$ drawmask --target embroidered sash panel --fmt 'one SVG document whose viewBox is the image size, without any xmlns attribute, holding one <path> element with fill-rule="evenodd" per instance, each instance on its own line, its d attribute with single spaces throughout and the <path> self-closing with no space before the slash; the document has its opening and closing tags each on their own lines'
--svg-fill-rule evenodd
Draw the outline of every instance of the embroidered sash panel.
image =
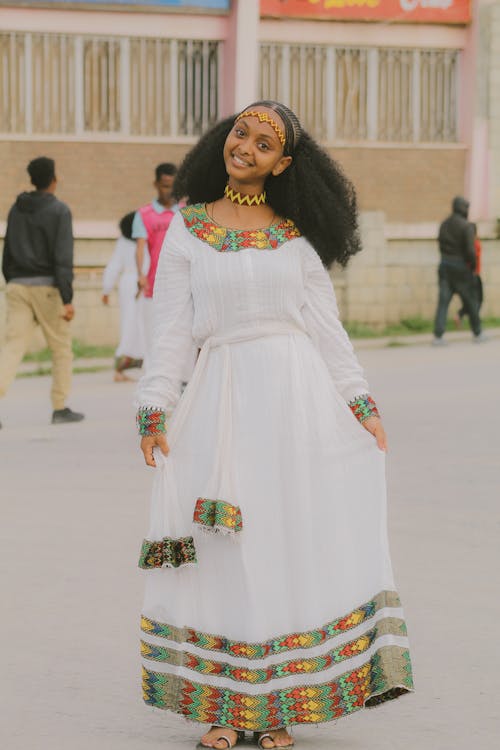
<svg viewBox="0 0 500 750">
<path fill-rule="evenodd" d="M 394 698 L 413 689 L 411 665 L 405 627 L 397 593 L 385 591 L 350 613 L 315 630 L 284 635 L 262 643 L 239 642 L 189 628 L 178 628 L 142 617 L 144 637 L 142 643 L 144 699 L 148 704 L 180 713 L 192 720 L 250 730 L 259 730 L 297 723 L 315 723 L 338 718 L 364 706 L 369 707 Z M 259 692 L 259 687 L 266 684 L 269 692 Z M 293 651 L 301 651 L 293 659 Z M 254 667 L 251 660 L 260 660 Z M 221 661 L 221 653 L 228 657 Z"/>
<path fill-rule="evenodd" d="M 141 549 L 139 561 L 139 567 L 145 569 L 160 568 L 164 567 L 177 568 L 184 565 L 194 564 L 197 562 L 196 553 L 193 537 L 188 537 L 175 538 L 166 537 L 160 541 L 144 540 Z"/>
<path fill-rule="evenodd" d="M 208 531 L 227 533 L 235 533 L 241 531 L 243 527 L 242 515 L 239 506 L 235 506 L 227 502 L 219 500 L 212 500 L 205 498 L 198 498 L 195 507 L 193 518 L 193 523 Z"/>
</svg>

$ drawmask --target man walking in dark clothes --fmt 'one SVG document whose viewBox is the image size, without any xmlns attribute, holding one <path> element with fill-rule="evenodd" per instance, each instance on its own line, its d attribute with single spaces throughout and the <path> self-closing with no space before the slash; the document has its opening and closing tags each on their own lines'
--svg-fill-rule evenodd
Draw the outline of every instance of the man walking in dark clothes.
<svg viewBox="0 0 500 750">
<path fill-rule="evenodd" d="M 446 325 L 449 304 L 454 294 L 458 294 L 469 319 L 475 341 L 482 341 L 481 325 L 478 302 L 475 291 L 473 274 L 476 266 L 476 256 L 474 244 L 474 231 L 473 226 L 468 220 L 469 202 L 461 196 L 454 198 L 452 205 L 452 214 L 441 224 L 438 238 L 441 260 L 438 271 L 439 283 L 439 297 L 434 328 L 434 345 L 444 344 L 443 336 Z"/>
<path fill-rule="evenodd" d="M 9 213 L 2 262 L 2 271 L 7 283 L 6 293 L 7 313 L 6 340 L 0 354 L 0 397 L 5 394 L 27 349 L 37 323 L 41 328 L 52 354 L 52 383 L 51 396 L 53 409 L 52 424 L 82 421 L 84 415 L 73 411 L 65 404 L 70 387 L 72 371 L 72 354 L 70 322 L 74 316 L 73 298 L 73 247 L 72 220 L 69 208 L 54 196 L 57 183 L 54 161 L 46 156 L 32 160 L 27 168 L 35 191 L 21 193 Z"/>
</svg>

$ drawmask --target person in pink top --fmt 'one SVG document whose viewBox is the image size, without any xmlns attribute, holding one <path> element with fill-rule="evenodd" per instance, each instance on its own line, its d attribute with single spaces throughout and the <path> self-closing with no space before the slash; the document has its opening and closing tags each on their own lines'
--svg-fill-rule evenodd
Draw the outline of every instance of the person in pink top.
<svg viewBox="0 0 500 750">
<path fill-rule="evenodd" d="M 173 163 L 161 163 L 156 168 L 154 186 L 157 191 L 157 197 L 150 203 L 140 208 L 135 215 L 132 228 L 132 237 L 136 242 L 136 262 L 138 273 L 138 282 L 139 294 L 142 295 L 141 306 L 143 322 L 145 346 L 145 365 L 147 365 L 152 325 L 151 316 L 151 304 L 158 261 L 164 238 L 171 221 L 179 207 L 173 196 L 173 186 L 177 168 Z M 144 263 L 146 251 L 149 259 L 149 270 L 144 274 Z"/>
</svg>

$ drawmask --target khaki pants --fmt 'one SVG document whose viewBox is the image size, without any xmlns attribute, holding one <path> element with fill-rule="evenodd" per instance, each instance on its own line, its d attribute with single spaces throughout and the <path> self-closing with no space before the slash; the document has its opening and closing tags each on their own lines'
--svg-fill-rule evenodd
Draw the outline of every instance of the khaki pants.
<svg viewBox="0 0 500 750">
<path fill-rule="evenodd" d="M 66 400 L 70 389 L 72 370 L 72 353 L 70 323 L 62 318 L 63 308 L 61 297 L 57 288 L 48 286 L 29 286 L 9 282 L 6 289 L 7 313 L 6 338 L 0 353 L 0 396 L 4 395 L 13 379 L 31 340 L 37 323 L 41 328 L 52 355 L 52 381 L 51 398 L 54 411 L 66 407 Z"/>
</svg>

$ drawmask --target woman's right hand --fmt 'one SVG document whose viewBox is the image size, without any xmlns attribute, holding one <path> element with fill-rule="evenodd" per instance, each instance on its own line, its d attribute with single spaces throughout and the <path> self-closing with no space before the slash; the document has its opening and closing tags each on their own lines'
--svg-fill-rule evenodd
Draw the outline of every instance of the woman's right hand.
<svg viewBox="0 0 500 750">
<path fill-rule="evenodd" d="M 140 446 L 144 456 L 146 464 L 152 467 L 157 467 L 154 459 L 153 450 L 155 447 L 159 447 L 163 455 L 167 456 L 169 452 L 169 448 L 165 433 L 152 436 L 144 436 L 142 437 Z"/>
</svg>

